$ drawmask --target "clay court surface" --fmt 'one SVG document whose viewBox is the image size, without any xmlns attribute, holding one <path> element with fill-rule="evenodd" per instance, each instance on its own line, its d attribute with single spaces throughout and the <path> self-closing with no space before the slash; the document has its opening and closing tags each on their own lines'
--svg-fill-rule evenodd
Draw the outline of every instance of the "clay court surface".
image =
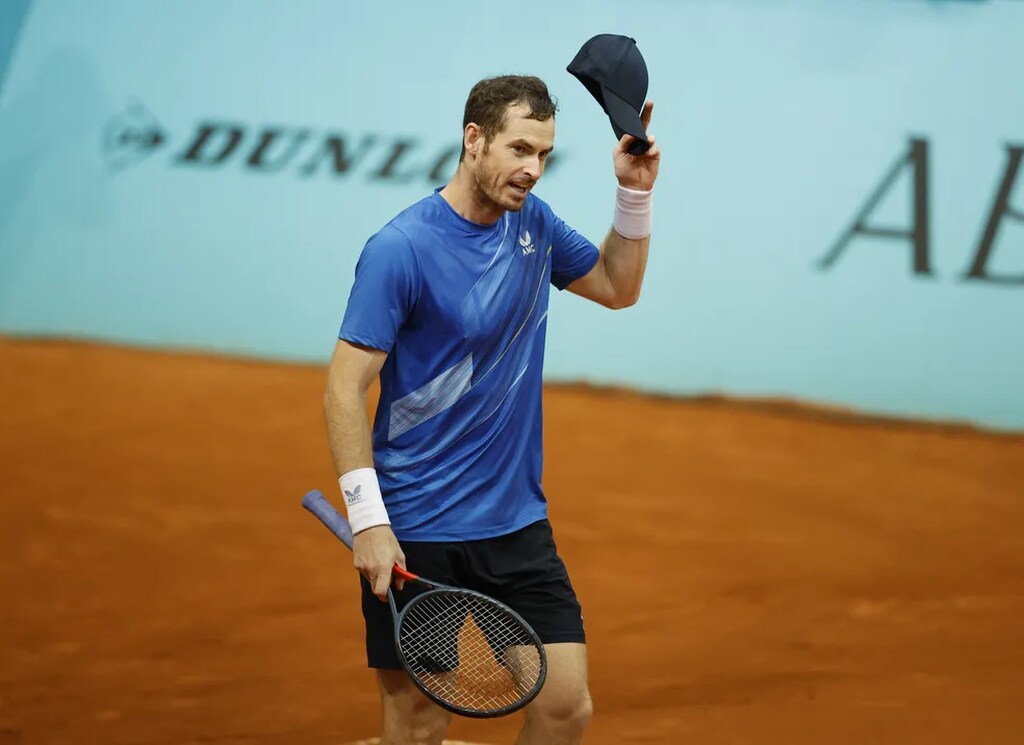
<svg viewBox="0 0 1024 745">
<path fill-rule="evenodd" d="M 781 745 L 1021 743 L 1024 722 L 1024 437 L 870 421 L 781 406 L 665 400 L 556 386 L 546 392 L 546 486 L 557 539 L 583 601 L 590 645 L 596 718 L 587 742 Z M 377 695 L 364 662 L 356 578 L 344 549 L 298 505 L 309 488 L 336 489 L 321 424 L 323 369 L 0 337 L 0 745 L 255 743 L 336 745 L 377 735 Z M 509 744 L 519 722 L 456 722 L 451 738 Z"/>
</svg>

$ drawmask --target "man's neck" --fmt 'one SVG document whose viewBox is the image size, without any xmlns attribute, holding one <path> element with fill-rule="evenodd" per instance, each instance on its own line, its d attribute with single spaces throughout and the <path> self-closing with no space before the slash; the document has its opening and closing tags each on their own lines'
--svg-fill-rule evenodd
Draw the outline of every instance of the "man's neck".
<svg viewBox="0 0 1024 745">
<path fill-rule="evenodd" d="M 504 211 L 481 193 L 472 177 L 464 166 L 460 164 L 453 179 L 438 193 L 445 199 L 455 212 L 465 219 L 478 224 L 489 225 L 496 223 L 501 217 Z"/>
</svg>

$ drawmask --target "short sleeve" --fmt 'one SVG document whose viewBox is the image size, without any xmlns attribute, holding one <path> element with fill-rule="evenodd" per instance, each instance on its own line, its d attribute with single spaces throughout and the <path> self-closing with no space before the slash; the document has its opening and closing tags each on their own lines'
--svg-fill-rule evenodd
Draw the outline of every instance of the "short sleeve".
<svg viewBox="0 0 1024 745">
<path fill-rule="evenodd" d="M 591 241 L 575 231 L 553 213 L 552 261 L 551 282 L 558 290 L 564 290 L 568 285 L 588 273 L 596 264 L 600 256 L 600 251 Z"/>
<path fill-rule="evenodd" d="M 392 226 L 386 226 L 366 243 L 357 263 L 354 283 L 351 289 L 339 335 L 340 339 L 388 352 L 393 348 L 400 328 L 412 311 L 419 294 L 419 271 L 410 245 L 404 234 Z"/>
</svg>

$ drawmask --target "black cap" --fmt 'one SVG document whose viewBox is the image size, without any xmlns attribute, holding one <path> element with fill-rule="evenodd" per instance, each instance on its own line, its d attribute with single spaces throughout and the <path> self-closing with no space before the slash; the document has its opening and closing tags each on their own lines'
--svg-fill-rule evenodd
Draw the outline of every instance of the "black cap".
<svg viewBox="0 0 1024 745">
<path fill-rule="evenodd" d="M 648 74 L 646 64 L 633 38 L 612 34 L 600 34 L 587 41 L 567 67 L 567 71 L 579 79 L 599 103 L 609 117 L 616 136 L 620 138 L 626 133 L 638 139 L 630 145 L 630 152 L 637 155 L 647 151 L 649 145 L 640 115 L 645 102 L 648 88 Z"/>
</svg>

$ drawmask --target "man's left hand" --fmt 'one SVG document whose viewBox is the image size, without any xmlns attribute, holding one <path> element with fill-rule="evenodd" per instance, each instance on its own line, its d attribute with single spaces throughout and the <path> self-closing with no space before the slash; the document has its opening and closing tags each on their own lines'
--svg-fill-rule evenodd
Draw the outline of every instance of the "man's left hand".
<svg viewBox="0 0 1024 745">
<path fill-rule="evenodd" d="M 642 155 L 636 156 L 629 153 L 628 148 L 635 138 L 627 134 L 620 139 L 613 152 L 614 172 L 620 186 L 631 189 L 646 191 L 652 189 L 658 174 L 660 159 L 660 151 L 653 136 L 648 135 L 649 149 Z M 641 120 L 646 133 L 648 130 L 654 103 L 647 100 L 641 114 Z"/>
</svg>

